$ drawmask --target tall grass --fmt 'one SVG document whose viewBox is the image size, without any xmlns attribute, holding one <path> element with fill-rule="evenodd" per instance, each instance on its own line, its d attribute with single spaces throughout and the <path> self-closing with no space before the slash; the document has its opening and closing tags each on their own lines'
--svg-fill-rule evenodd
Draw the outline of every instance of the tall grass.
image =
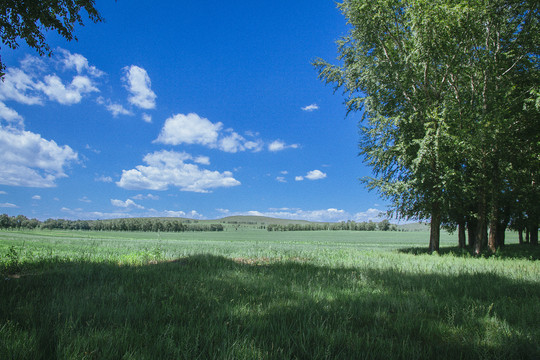
<svg viewBox="0 0 540 360">
<path fill-rule="evenodd" d="M 368 238 L 343 232 L 275 234 L 260 231 L 240 235 L 192 234 L 188 237 L 175 238 L 156 234 L 51 232 L 26 233 L 0 232 L 0 254 L 2 261 L 0 287 L 0 359 L 74 358 L 99 359 L 220 358 L 229 359 L 378 359 L 440 358 L 445 359 L 540 358 L 540 268 L 537 260 L 530 260 L 511 245 L 498 257 L 476 258 L 455 251 L 433 256 L 411 251 L 420 241 L 407 236 L 390 238 L 380 232 Z"/>
</svg>

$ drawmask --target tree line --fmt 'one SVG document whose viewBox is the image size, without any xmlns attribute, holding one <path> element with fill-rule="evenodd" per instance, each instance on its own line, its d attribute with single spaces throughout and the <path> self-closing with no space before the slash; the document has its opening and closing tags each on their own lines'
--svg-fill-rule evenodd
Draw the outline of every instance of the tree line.
<svg viewBox="0 0 540 360">
<path fill-rule="evenodd" d="M 23 229 L 76 230 L 111 231 L 170 232 L 184 232 L 223 231 L 224 227 L 220 224 L 202 224 L 195 220 L 184 220 L 161 218 L 128 218 L 104 220 L 76 220 L 54 219 L 48 219 L 42 222 L 36 219 L 28 219 L 25 215 L 11 216 L 3 213 L 0 217 L 0 229 Z"/>
<path fill-rule="evenodd" d="M 319 231 L 338 230 L 361 231 L 373 231 L 377 230 L 384 231 L 397 231 L 398 229 L 396 225 L 391 223 L 386 219 L 378 223 L 370 221 L 366 222 L 344 221 L 336 223 L 320 223 L 298 224 L 271 224 L 267 225 L 267 231 Z"/>
<path fill-rule="evenodd" d="M 320 59 L 314 62 L 321 79 L 344 91 L 348 112 L 360 112 L 360 154 L 374 174 L 362 180 L 369 188 L 378 192 L 391 203 L 391 215 L 407 219 L 429 220 L 431 224 L 429 250 L 438 252 L 441 226 L 458 230 L 459 247 L 471 246 L 477 254 L 487 247 L 494 252 L 504 244 L 505 229 L 517 230 L 522 241 L 524 232 L 532 245 L 537 245 L 540 216 L 540 72 L 540 2 L 515 0 L 344 0 L 339 6 L 352 30 L 338 41 L 339 64 L 335 65 Z"/>
</svg>

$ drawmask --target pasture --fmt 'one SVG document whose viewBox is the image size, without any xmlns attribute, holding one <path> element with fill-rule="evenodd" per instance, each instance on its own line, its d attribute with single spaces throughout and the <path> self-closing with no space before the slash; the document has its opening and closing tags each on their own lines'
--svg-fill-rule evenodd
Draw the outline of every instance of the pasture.
<svg viewBox="0 0 540 360">
<path fill-rule="evenodd" d="M 494 256 L 476 258 L 455 248 L 457 235 L 442 234 L 440 255 L 426 255 L 422 249 L 427 247 L 428 234 L 424 232 L 351 232 L 347 231 L 279 232 L 245 229 L 239 231 L 192 233 L 158 233 L 67 231 L 0 231 L 0 359 L 68 358 L 73 359 L 354 359 L 497 359 L 536 359 L 540 357 L 540 270 L 538 250 L 517 244 L 517 236 L 509 232 L 506 247 Z"/>
</svg>

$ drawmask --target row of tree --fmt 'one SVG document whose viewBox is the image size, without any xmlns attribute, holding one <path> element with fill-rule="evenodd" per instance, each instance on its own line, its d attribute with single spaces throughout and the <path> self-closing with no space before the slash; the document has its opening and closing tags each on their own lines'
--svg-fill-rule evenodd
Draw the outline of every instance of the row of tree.
<svg viewBox="0 0 540 360">
<path fill-rule="evenodd" d="M 28 219 L 25 215 L 11 216 L 3 213 L 0 217 L 0 229 L 48 229 L 77 230 L 114 231 L 169 232 L 179 232 L 220 231 L 224 231 L 224 226 L 220 224 L 203 224 L 189 221 L 182 221 L 177 219 L 157 218 L 134 218 L 103 220 L 79 220 L 49 219 L 43 222 L 36 219 Z"/>
<path fill-rule="evenodd" d="M 338 41 L 339 65 L 334 65 L 322 60 L 314 61 L 321 78 L 344 91 L 349 111 L 362 111 L 360 151 L 365 163 L 372 168 L 374 176 L 362 179 L 370 189 L 375 189 L 392 204 L 391 214 L 401 218 L 429 219 L 431 223 L 429 250 L 438 252 L 441 225 L 458 229 L 459 246 L 466 246 L 466 235 L 477 253 L 486 245 L 493 251 L 504 244 L 504 233 L 508 227 L 530 234 L 530 243 L 537 246 L 540 215 L 540 43 L 540 2 L 516 0 L 345 0 L 339 6 L 351 27 L 349 34 Z"/>
<path fill-rule="evenodd" d="M 371 221 L 367 222 L 344 221 L 336 223 L 320 223 L 298 224 L 271 224 L 267 225 L 267 231 L 320 231 L 337 230 L 360 231 L 373 231 L 377 230 L 384 231 L 397 231 L 398 229 L 396 225 L 392 224 L 386 219 L 378 223 Z"/>
</svg>

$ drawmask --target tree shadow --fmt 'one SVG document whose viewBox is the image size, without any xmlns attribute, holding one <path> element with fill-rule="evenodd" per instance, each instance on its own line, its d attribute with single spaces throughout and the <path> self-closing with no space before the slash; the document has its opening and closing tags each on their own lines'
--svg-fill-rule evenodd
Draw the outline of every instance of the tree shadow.
<svg viewBox="0 0 540 360">
<path fill-rule="evenodd" d="M 505 259 L 539 260 L 540 260 L 540 246 L 533 246 L 529 244 L 508 244 L 498 249 L 496 253 L 492 253 L 489 249 L 484 249 L 479 256 L 484 258 L 493 257 Z M 450 255 L 458 257 L 479 257 L 475 253 L 473 248 L 468 247 L 462 248 L 456 247 L 448 247 L 440 248 L 439 255 Z M 429 250 L 425 247 L 411 247 L 407 248 L 403 248 L 396 251 L 403 253 L 416 255 L 429 254 Z"/>
<path fill-rule="evenodd" d="M 46 271 L 3 280 L 0 287 L 0 358 L 235 358 L 302 359 L 337 358 L 348 359 L 419 358 L 538 358 L 540 354 L 537 340 L 540 335 L 540 287 L 538 283 L 510 279 L 489 273 L 450 275 L 413 273 L 389 269 L 328 267 L 299 262 L 248 261 L 208 255 L 197 255 L 173 261 L 141 266 L 121 266 L 114 264 L 82 262 L 64 263 L 49 267 Z"/>
</svg>

